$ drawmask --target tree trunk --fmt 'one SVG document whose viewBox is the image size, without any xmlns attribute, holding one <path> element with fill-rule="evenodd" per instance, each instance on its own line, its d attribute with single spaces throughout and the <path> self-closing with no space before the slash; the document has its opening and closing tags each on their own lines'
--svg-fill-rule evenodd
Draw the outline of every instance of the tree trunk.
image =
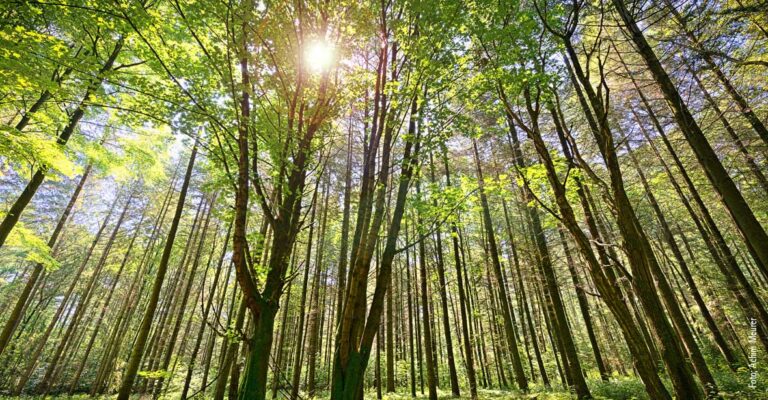
<svg viewBox="0 0 768 400">
<path fill-rule="evenodd" d="M 473 140 L 473 146 L 478 182 L 478 189 L 483 212 L 483 219 L 488 242 L 495 277 L 497 282 L 507 343 L 512 357 L 512 364 L 516 382 L 519 389 L 524 392 L 528 390 L 528 383 L 523 368 L 519 353 L 513 325 L 510 313 L 511 309 L 509 305 L 507 293 L 499 259 L 494 230 L 491 217 L 487 198 L 484 191 L 483 176 L 476 142 Z"/>
<path fill-rule="evenodd" d="M 197 138 L 192 150 L 174 214 L 153 285 L 148 305 L 143 317 L 138 334 L 129 358 L 118 394 L 118 400 L 128 400 L 130 396 L 144 351 L 151 326 L 155 313 L 165 277 L 179 224 L 182 214 L 197 152 Z"/>
<path fill-rule="evenodd" d="M 456 397 L 460 397 L 460 390 L 454 357 L 453 342 L 449 317 L 447 294 L 448 289 L 445 276 L 444 254 L 442 240 L 442 232 L 438 226 L 435 233 L 435 248 L 437 255 L 437 260 L 436 267 L 438 274 L 439 291 L 442 315 L 442 324 L 445 341 L 445 348 L 449 370 L 449 377 L 452 396 Z M 432 184 L 436 184 L 435 169 L 432 152 L 430 154 L 430 175 Z M 432 204 L 437 207 L 436 199 Z"/>
<path fill-rule="evenodd" d="M 426 254 L 424 242 L 424 238 L 418 239 L 420 285 L 421 307 L 421 313 L 424 331 L 424 344 L 427 372 L 427 383 L 429 396 L 427 397 L 431 400 L 437 400 L 437 381 L 434 357 L 435 348 L 433 347 L 430 308 L 430 299 L 428 293 L 428 277 L 426 263 Z M 417 234 L 420 234 L 422 223 L 420 217 L 417 216 Z M 420 182 L 416 181 L 417 195 L 420 196 Z"/>
<path fill-rule="evenodd" d="M 768 235 L 757 220 L 748 204 L 723 166 L 668 75 L 658 59 L 654 51 L 647 42 L 643 33 L 622 1 L 618 0 L 611 0 L 614 5 L 639 53 L 645 61 L 656 82 L 660 87 L 678 125 L 689 143 L 712 185 L 716 190 L 744 238 L 748 248 L 758 263 L 763 274 L 768 275 L 768 245 Z"/>
<path fill-rule="evenodd" d="M 460 308 L 462 336 L 467 376 L 470 392 L 470 396 L 472 400 L 477 400 L 477 384 L 473 353 L 473 346 L 471 342 L 470 327 L 467 314 L 469 313 L 468 309 L 467 296 L 465 291 L 463 273 L 463 265 L 460 252 L 459 235 L 456 224 L 452 219 L 451 226 L 451 237 L 458 290 Z M 446 180 L 446 187 L 451 188 L 450 170 L 449 167 L 446 147 L 444 143 L 441 145 L 442 151 L 442 157 Z"/>
<path fill-rule="evenodd" d="M 32 295 L 33 291 L 45 269 L 41 263 L 37 263 L 27 281 L 8 318 L 0 335 L 0 355 L 2 355 L 23 315 L 22 311 Z M 47 243 L 48 247 L 53 249 L 57 242 L 60 235 L 89 176 L 92 169 L 92 165 L 88 164 L 83 173 L 59 219 Z"/>
</svg>

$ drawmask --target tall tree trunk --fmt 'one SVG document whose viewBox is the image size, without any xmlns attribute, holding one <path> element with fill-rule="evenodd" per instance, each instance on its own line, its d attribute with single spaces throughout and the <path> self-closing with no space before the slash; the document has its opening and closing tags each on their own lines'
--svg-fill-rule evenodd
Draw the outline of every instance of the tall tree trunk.
<svg viewBox="0 0 768 400">
<path fill-rule="evenodd" d="M 298 398 L 300 386 L 300 378 L 303 365 L 302 361 L 304 345 L 305 320 L 306 312 L 305 314 L 310 267 L 312 245 L 314 233 L 316 206 L 316 195 L 312 202 L 312 211 L 309 223 L 309 228 L 304 266 L 304 272 L 301 296 L 299 306 L 299 322 L 295 342 L 297 349 L 295 356 L 291 385 L 290 399 L 294 400 Z M 314 268 L 319 268 L 316 264 Z"/>
<path fill-rule="evenodd" d="M 125 253 L 115 276 L 110 287 L 107 291 L 107 296 L 103 303 L 98 317 L 85 350 L 85 352 L 69 387 L 69 393 L 72 394 L 76 389 L 80 379 L 81 375 L 85 368 L 89 356 L 99 332 L 111 302 L 112 297 L 121 278 L 126 265 L 132 254 L 132 250 L 136 239 L 141 231 L 140 229 L 146 215 L 147 208 L 145 207 L 138 223 L 134 228 L 134 233 L 131 237 L 128 247 Z"/>
<path fill-rule="evenodd" d="M 401 223 L 405 209 L 406 197 L 411 179 L 416 168 L 420 147 L 420 131 L 416 131 L 417 110 L 417 99 L 415 95 L 411 103 L 410 120 L 408 130 L 409 134 L 405 146 L 395 204 L 386 238 L 386 245 L 383 253 L 368 317 L 364 317 L 364 302 L 366 297 L 361 290 L 366 288 L 362 284 L 367 281 L 367 273 L 366 264 L 370 264 L 371 253 L 366 254 L 361 260 L 356 260 L 349 284 L 347 304 L 344 309 L 341 327 L 337 340 L 337 353 L 334 357 L 333 375 L 331 393 L 332 398 L 343 400 L 356 400 L 362 388 L 364 374 L 371 352 L 372 343 L 380 324 L 384 306 L 384 298 L 388 289 Z M 384 208 L 383 191 L 380 190 L 371 235 L 377 236 Z M 389 149 L 385 148 L 382 174 L 383 182 L 387 182 Z M 353 306 L 362 303 L 363 308 Z M 370 246 L 375 245 L 375 241 L 371 240 Z"/>
<path fill-rule="evenodd" d="M 222 248 L 222 252 L 214 275 L 214 279 L 210 287 L 208 300 L 206 301 L 198 334 L 196 338 L 190 358 L 181 395 L 181 399 L 186 399 L 195 365 L 198 352 L 200 347 L 208 317 L 212 305 L 215 292 L 221 275 L 222 267 L 225 257 L 231 231 L 232 224 L 230 224 L 225 237 Z M 215 241 L 213 246 L 215 249 Z"/>
<path fill-rule="evenodd" d="M 689 40 L 693 46 L 698 56 L 706 63 L 707 69 L 713 73 L 721 83 L 724 89 L 734 101 L 738 107 L 741 114 L 747 120 L 764 143 L 768 146 L 768 130 L 755 113 L 753 108 L 742 95 L 733 85 L 730 80 L 714 60 L 710 52 L 705 49 L 699 38 L 694 32 L 689 29 L 687 21 L 677 10 L 670 0 L 663 0 Z"/>
<path fill-rule="evenodd" d="M 690 65 L 686 64 L 686 67 L 707 101 L 717 116 L 730 138 L 736 146 L 738 151 L 744 158 L 750 171 L 757 181 L 764 193 L 768 196 L 768 180 L 761 168 L 757 164 L 753 155 L 749 152 L 734 128 L 727 119 L 724 112 L 720 108 L 717 103 L 699 77 L 697 72 Z"/>
<path fill-rule="evenodd" d="M 321 287 L 321 277 L 324 271 L 323 260 L 324 250 L 328 211 L 329 189 L 329 183 L 326 181 L 323 197 L 323 213 L 318 238 L 318 248 L 316 253 L 315 274 L 313 283 L 312 300 L 310 301 L 311 309 L 308 331 L 309 339 L 308 337 L 307 362 L 308 366 L 307 377 L 308 382 L 307 387 L 308 396 L 311 398 L 315 397 L 316 391 L 316 370 L 317 356 L 319 345 L 320 328 L 322 323 L 320 314 L 322 307 L 319 294 Z"/>
<path fill-rule="evenodd" d="M 83 316 L 87 311 L 95 290 L 95 285 L 102 271 L 118 233 L 134 198 L 137 188 L 133 188 L 115 225 L 98 261 L 95 269 L 82 292 L 80 300 L 76 307 L 74 315 L 66 331 L 62 337 L 46 369 L 46 372 L 42 381 L 38 388 L 38 392 L 46 394 L 51 387 L 55 380 L 54 373 L 55 372 L 61 357 L 78 327 Z"/>
<path fill-rule="evenodd" d="M 187 278 L 180 300 L 180 304 L 177 309 L 178 316 L 171 332 L 164 358 L 161 365 L 161 370 L 168 371 L 172 356 L 173 356 L 177 340 L 186 312 L 188 302 L 192 289 L 195 284 L 196 273 L 200 264 L 201 256 L 207 235 L 209 224 L 216 198 L 215 193 L 208 202 L 208 208 L 204 215 L 206 215 L 199 238 L 196 251 L 193 257 L 191 269 Z M 166 378 L 162 376 L 155 381 L 154 392 L 156 397 L 160 394 Z M 184 339 L 188 336 L 184 334 Z M 183 350 L 184 346 L 179 347 Z"/>
<path fill-rule="evenodd" d="M 213 397 L 214 400 L 223 400 L 227 386 L 227 383 L 230 376 L 230 372 L 235 368 L 236 361 L 235 360 L 239 352 L 240 341 L 235 341 L 234 343 L 228 346 L 221 364 L 219 370 Z M 240 303 L 235 320 L 235 330 L 238 331 L 242 330 L 244 324 L 247 306 L 246 300 L 243 298 Z M 236 384 L 234 380 L 232 385 Z"/>
<path fill-rule="evenodd" d="M 521 391 L 528 391 L 528 384 L 518 350 L 517 341 L 515 336 L 513 324 L 510 313 L 510 308 L 505 284 L 502 273 L 494 231 L 487 198 L 484 191 L 483 176 L 476 141 L 473 140 L 473 146 L 478 182 L 478 189 L 483 212 L 483 220 L 488 242 L 495 277 L 497 282 L 500 299 L 506 339 L 512 358 L 512 364 L 517 386 Z"/>
<path fill-rule="evenodd" d="M 454 358 L 453 341 L 451 334 L 451 328 L 449 316 L 447 293 L 448 289 L 445 276 L 445 265 L 441 229 L 437 226 L 435 234 L 435 250 L 437 254 L 437 260 L 436 267 L 438 275 L 439 291 L 442 319 L 442 324 L 445 341 L 445 348 L 449 370 L 449 379 L 451 387 L 451 392 L 454 397 L 460 397 L 460 391 L 457 372 Z M 432 184 L 436 184 L 435 169 L 433 156 L 430 152 L 430 175 Z M 437 207 L 436 199 L 432 204 Z"/>
<path fill-rule="evenodd" d="M 594 253 L 590 241 L 578 225 L 574 212 L 567 199 L 564 185 L 560 182 L 550 155 L 537 129 L 525 129 L 532 140 L 540 159 L 546 168 L 547 176 L 554 193 L 562 221 L 575 240 L 582 255 L 586 261 L 594 282 L 604 301 L 615 317 L 617 321 L 635 361 L 636 368 L 650 396 L 655 399 L 672 400 L 656 370 L 651 353 L 633 319 L 620 290 L 616 285 L 616 280 L 609 277 Z M 564 138 L 559 123 L 556 127 L 560 136 Z M 552 116 L 557 120 L 557 114 Z"/>
<path fill-rule="evenodd" d="M 118 400 L 128 400 L 132 391 L 149 334 L 152 322 L 157 308 L 158 302 L 167 270 L 176 235 L 183 210 L 197 152 L 197 137 L 196 139 L 189 160 L 176 207 L 160 261 L 147 308 L 145 312 L 124 373 L 123 378 L 118 394 Z"/>
<path fill-rule="evenodd" d="M 34 268 L 7 319 L 0 336 L 0 355 L 2 355 L 23 315 L 22 311 L 32 295 L 33 291 L 44 271 L 45 267 L 40 263 L 36 263 Z M 48 247 L 53 249 L 67 221 L 92 170 L 92 165 L 88 164 L 79 180 L 71 197 L 58 220 L 56 225 L 47 243 Z"/>
<path fill-rule="evenodd" d="M 544 278 L 546 298 L 552 307 L 553 315 L 553 321 L 556 327 L 555 334 L 562 345 L 561 349 L 567 362 L 565 366 L 569 382 L 575 387 L 576 394 L 581 398 L 590 398 L 591 394 L 585 380 L 584 375 L 565 312 L 565 308 L 559 291 L 559 287 L 547 245 L 545 235 L 538 212 L 535 208 L 526 207 L 533 232 L 532 238 L 538 250 L 538 264 Z M 517 131 L 511 118 L 508 118 L 508 125 L 511 138 L 511 144 L 518 168 L 523 168 L 525 164 L 524 157 L 521 151 Z M 534 201 L 531 190 L 526 182 L 523 188 L 524 197 L 527 203 Z"/>
<path fill-rule="evenodd" d="M 643 103 L 656 130 L 676 166 L 690 193 L 692 201 L 698 206 L 699 214 L 694 211 L 663 157 L 642 125 L 640 124 L 641 131 L 662 165 L 681 201 L 691 216 L 692 220 L 701 234 L 716 264 L 726 280 L 726 285 L 735 296 L 746 316 L 757 318 L 760 322 L 758 326 L 758 335 L 764 347 L 768 350 L 768 330 L 763 327 L 768 326 L 768 313 L 751 284 L 737 263 L 735 256 L 727 244 L 718 225 L 709 211 L 673 146 L 667 137 L 659 121 L 649 103 L 635 82 L 633 81 L 639 97 Z M 638 122 L 640 121 L 637 113 L 633 111 L 633 115 Z"/>
<path fill-rule="evenodd" d="M 467 376 L 470 392 L 470 396 L 472 400 L 477 400 L 477 384 L 473 353 L 473 346 L 471 342 L 470 327 L 467 314 L 469 313 L 463 275 L 463 264 L 460 252 L 459 235 L 456 223 L 451 219 L 451 237 L 454 261 L 460 306 L 462 336 Z M 444 171 L 446 178 L 446 187 L 451 188 L 451 178 L 446 147 L 444 143 L 441 146 Z"/>
<path fill-rule="evenodd" d="M 634 18 L 623 2 L 619 0 L 611 0 L 639 53 L 643 58 L 655 80 L 660 87 L 678 125 L 686 138 L 710 182 L 719 195 L 744 238 L 750 252 L 758 263 L 763 274 L 768 275 L 768 245 L 768 235 L 756 218 L 750 207 L 725 169 L 670 78 L 667 74 Z"/>
<path fill-rule="evenodd" d="M 85 269 L 101 236 L 110 220 L 120 196 L 117 196 L 89 247 L 84 259 L 81 263 L 74 275 L 73 279 L 68 288 L 52 319 L 49 323 L 44 333 L 43 333 L 33 351 L 26 368 L 15 387 L 14 394 L 17 395 L 21 393 L 32 374 L 39 358 L 54 328 L 59 321 L 62 314 L 67 307 L 81 275 Z M 69 310 L 73 310 L 70 306 Z"/>
<path fill-rule="evenodd" d="M 646 193 L 650 204 L 653 209 L 661 227 L 663 236 L 668 245 L 671 250 L 695 301 L 709 329 L 712 334 L 719 349 L 730 366 L 734 371 L 738 361 L 729 346 L 714 320 L 703 298 L 698 290 L 692 275 L 679 247 L 669 226 L 654 195 L 638 161 L 630 147 L 628 142 L 624 142 L 631 160 L 636 169 Z"/>
<path fill-rule="evenodd" d="M 594 113 L 594 119 L 600 122 L 598 128 L 592 131 L 610 175 L 610 187 L 616 212 L 617 224 L 624 242 L 624 247 L 633 271 L 632 285 L 645 310 L 660 344 L 662 357 L 678 396 L 695 399 L 702 398 L 703 394 L 685 360 L 685 356 L 681 340 L 668 321 L 654 285 L 653 272 L 659 266 L 649 242 L 625 191 L 623 179 L 613 141 L 613 133 L 608 124 L 608 112 L 602 100 L 595 91 L 589 79 L 585 74 L 569 38 L 565 44 L 573 72 L 580 82 L 593 109 L 583 109 L 584 114 Z"/>
<path fill-rule="evenodd" d="M 604 363 L 590 313 L 589 309 L 589 305 L 583 285 L 575 267 L 573 258 L 562 230 L 558 230 L 564 253 L 566 257 L 566 261 L 576 293 L 577 299 L 587 333 L 594 353 L 596 364 L 600 373 L 601 379 L 606 383 L 609 379 L 609 372 Z"/>
<path fill-rule="evenodd" d="M 426 252 L 424 243 L 425 238 L 418 239 L 420 285 L 421 307 L 421 315 L 423 324 L 424 332 L 423 336 L 427 371 L 427 383 L 429 396 L 427 397 L 431 400 L 437 400 L 437 379 L 434 358 L 433 359 L 435 350 L 433 346 L 430 309 L 430 299 L 428 293 L 428 276 L 426 264 Z M 417 234 L 420 234 L 422 223 L 421 218 L 417 215 Z M 420 181 L 416 181 L 417 196 L 420 196 Z"/>
</svg>

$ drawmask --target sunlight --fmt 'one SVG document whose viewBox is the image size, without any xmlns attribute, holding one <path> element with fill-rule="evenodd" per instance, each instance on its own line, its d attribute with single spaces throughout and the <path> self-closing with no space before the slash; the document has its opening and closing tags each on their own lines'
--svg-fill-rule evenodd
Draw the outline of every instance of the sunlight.
<svg viewBox="0 0 768 400">
<path fill-rule="evenodd" d="M 317 40 L 310 43 L 307 47 L 305 53 L 305 62 L 306 64 L 312 72 L 319 73 L 327 71 L 331 67 L 335 60 L 335 47 L 330 43 L 324 40 Z"/>
</svg>

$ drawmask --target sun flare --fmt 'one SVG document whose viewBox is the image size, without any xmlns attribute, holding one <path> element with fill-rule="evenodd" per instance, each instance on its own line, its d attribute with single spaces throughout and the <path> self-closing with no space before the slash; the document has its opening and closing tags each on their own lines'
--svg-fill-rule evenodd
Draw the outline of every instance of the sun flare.
<svg viewBox="0 0 768 400">
<path fill-rule="evenodd" d="M 322 40 L 318 40 L 310 43 L 305 50 L 305 63 L 311 71 L 318 73 L 327 71 L 333 64 L 335 57 L 335 47 L 329 42 Z"/>
</svg>

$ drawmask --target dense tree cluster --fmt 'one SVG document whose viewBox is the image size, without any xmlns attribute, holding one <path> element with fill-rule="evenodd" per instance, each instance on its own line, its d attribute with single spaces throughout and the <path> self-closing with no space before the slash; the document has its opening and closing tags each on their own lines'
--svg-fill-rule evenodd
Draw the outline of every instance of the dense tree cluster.
<svg viewBox="0 0 768 400">
<path fill-rule="evenodd" d="M 554 398 L 681 399 L 768 397 L 768 127 L 768 3 L 762 0 L 648 1 L 332 0 L 312 1 L 46 0 L 0 4 L 0 394 L 89 395 L 251 399 L 313 397 L 352 400 L 390 394 L 479 398 L 533 393 Z"/>
</svg>

